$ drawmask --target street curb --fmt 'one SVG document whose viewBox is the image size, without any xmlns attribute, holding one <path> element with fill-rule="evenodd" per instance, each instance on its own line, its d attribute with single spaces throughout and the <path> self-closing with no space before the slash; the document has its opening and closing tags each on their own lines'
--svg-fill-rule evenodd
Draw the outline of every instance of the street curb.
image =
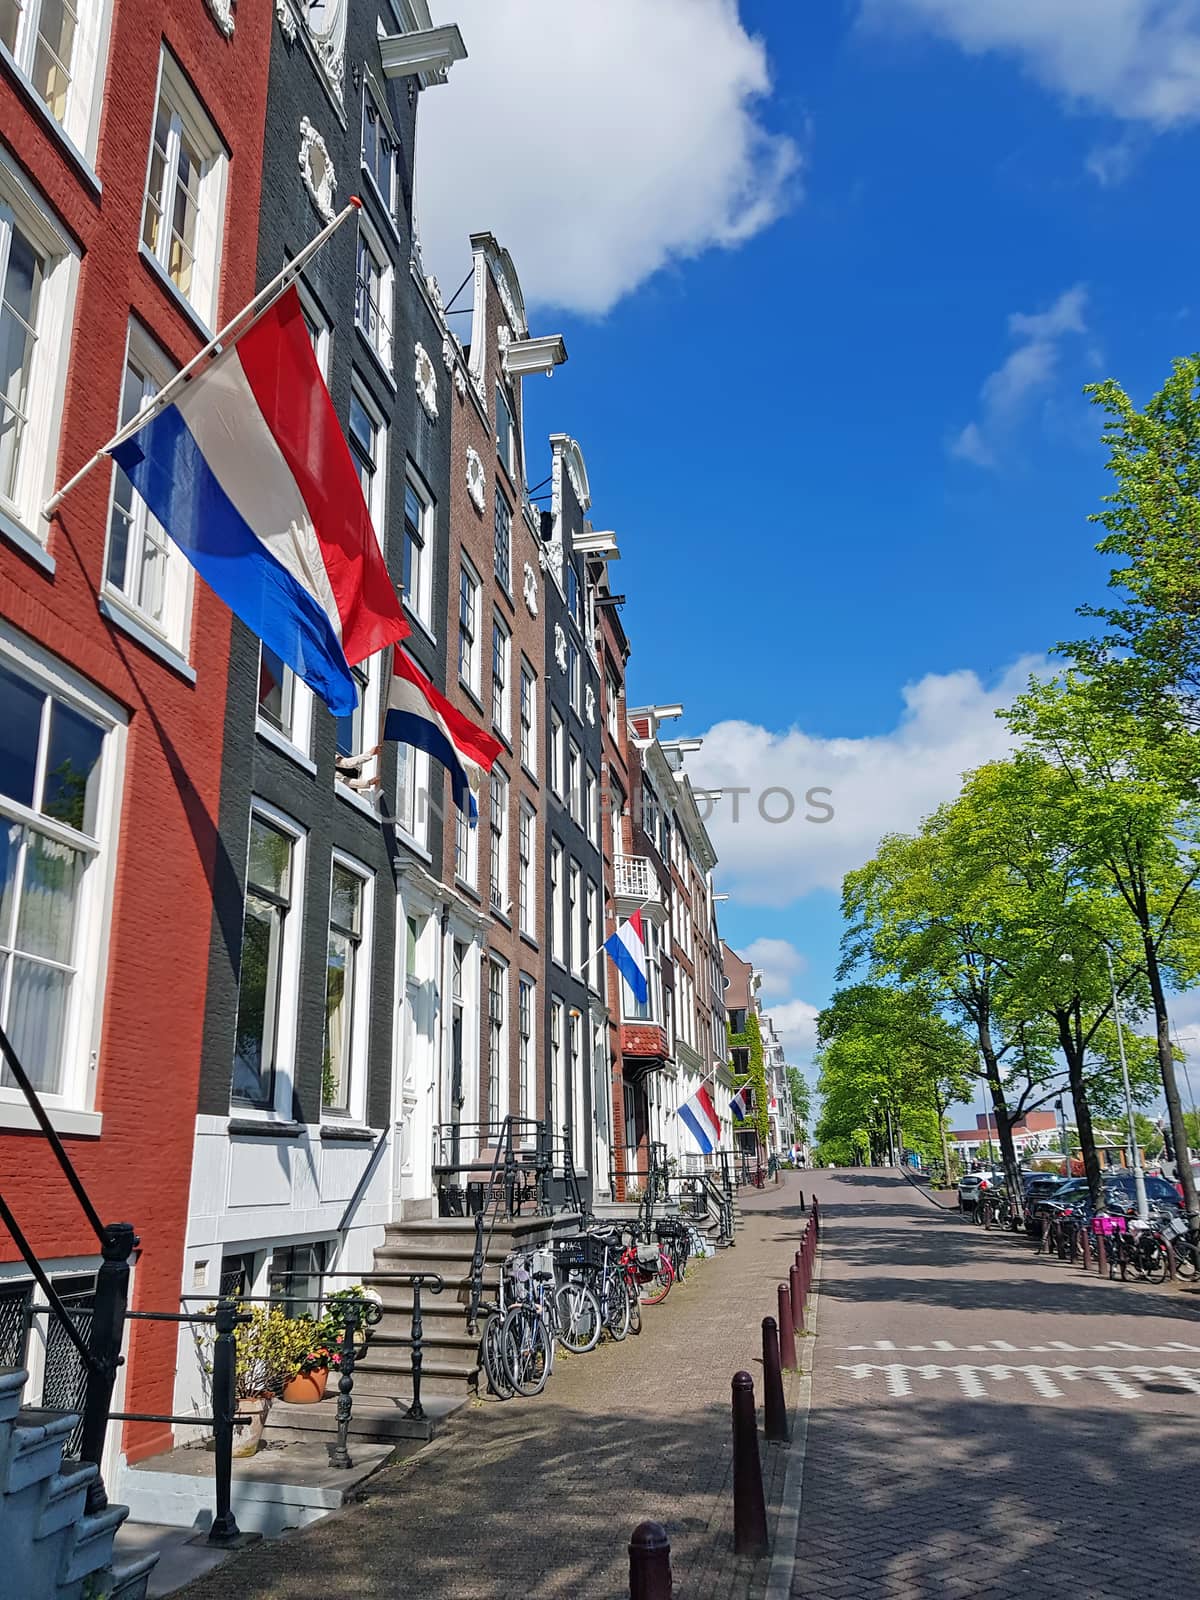
<svg viewBox="0 0 1200 1600">
<path fill-rule="evenodd" d="M 814 1255 L 812 1287 L 808 1302 L 809 1336 L 804 1338 L 797 1395 L 792 1421 L 792 1439 L 776 1525 L 772 1556 L 763 1600 L 789 1600 L 796 1567 L 809 1418 L 812 1398 L 812 1373 L 815 1360 L 816 1336 L 820 1298 L 819 1284 L 822 1274 L 822 1248 Z"/>
</svg>

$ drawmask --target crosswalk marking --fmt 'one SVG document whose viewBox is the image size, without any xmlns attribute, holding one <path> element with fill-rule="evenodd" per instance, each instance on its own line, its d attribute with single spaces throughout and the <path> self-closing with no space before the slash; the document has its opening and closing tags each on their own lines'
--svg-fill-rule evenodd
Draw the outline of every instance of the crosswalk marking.
<svg viewBox="0 0 1200 1600">
<path fill-rule="evenodd" d="M 1049 1340 L 1041 1344 L 1021 1346 L 998 1340 L 959 1347 L 943 1338 L 927 1343 L 899 1346 L 891 1341 L 877 1341 L 871 1344 L 854 1344 L 838 1347 L 845 1352 L 944 1353 L 988 1354 L 998 1350 L 1004 1353 L 1037 1353 L 1102 1354 L 1116 1352 L 1146 1354 L 1155 1353 L 1200 1355 L 1200 1345 L 1176 1341 L 1150 1346 L 1143 1346 L 1123 1341 L 1110 1340 L 1087 1346 L 1080 1346 L 1063 1340 Z"/>
<path fill-rule="evenodd" d="M 1119 1399 L 1141 1399 L 1142 1391 L 1137 1385 L 1148 1386 L 1168 1379 L 1191 1393 L 1200 1395 L 1200 1369 L 1189 1369 L 1178 1365 L 1117 1367 L 1109 1365 L 975 1364 L 918 1364 L 860 1362 L 837 1367 L 856 1381 L 866 1381 L 878 1374 L 884 1378 L 889 1396 L 903 1399 L 914 1395 L 913 1378 L 928 1382 L 943 1378 L 955 1381 L 966 1399 L 983 1399 L 989 1395 L 988 1383 L 1001 1384 L 1023 1379 L 1040 1399 L 1063 1398 L 1066 1386 L 1091 1382 L 1097 1383 Z"/>
</svg>

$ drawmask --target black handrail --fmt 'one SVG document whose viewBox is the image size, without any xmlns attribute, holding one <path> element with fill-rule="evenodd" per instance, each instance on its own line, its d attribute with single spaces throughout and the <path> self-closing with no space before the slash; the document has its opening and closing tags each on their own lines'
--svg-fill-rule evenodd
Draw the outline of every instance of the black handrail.
<svg viewBox="0 0 1200 1600">
<path fill-rule="evenodd" d="M 99 1243 L 103 1245 L 106 1235 L 106 1229 L 71 1161 L 48 1114 L 24 1069 L 4 1029 L 0 1026 L 0 1050 L 8 1067 L 48 1143 Z"/>
</svg>

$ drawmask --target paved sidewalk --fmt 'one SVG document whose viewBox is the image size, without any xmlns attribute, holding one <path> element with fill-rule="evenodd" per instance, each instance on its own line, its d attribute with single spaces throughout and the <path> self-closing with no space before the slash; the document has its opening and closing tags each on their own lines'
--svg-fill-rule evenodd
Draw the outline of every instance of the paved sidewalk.
<svg viewBox="0 0 1200 1600">
<path fill-rule="evenodd" d="M 900 1178 L 877 1171 L 817 1173 L 813 1185 L 823 1208 L 821 1300 L 797 1562 L 791 1593 L 796 1600 L 1060 1600 L 1064 1594 L 1095 1600 L 1200 1600 L 1200 1568 L 1190 1510 L 1200 1473 L 1200 1296 L 1174 1289 L 1110 1283 L 1036 1254 L 1013 1237 L 972 1227 Z"/>
<path fill-rule="evenodd" d="M 190 1600 L 309 1600 L 419 1595 L 434 1600 L 623 1600 L 628 1592 L 628 1539 L 637 1522 L 649 1518 L 665 1523 L 671 1538 L 677 1600 L 750 1600 L 764 1590 L 768 1562 L 752 1563 L 732 1557 L 730 1379 L 739 1368 L 753 1372 L 761 1404 L 761 1317 L 775 1314 L 775 1290 L 799 1244 L 801 1174 L 741 1199 L 746 1222 L 735 1247 L 695 1266 L 662 1306 L 644 1308 L 642 1336 L 602 1346 L 586 1357 L 561 1358 L 545 1394 L 535 1400 L 479 1403 L 464 1410 L 427 1451 L 371 1480 L 366 1502 L 306 1530 L 254 1547 L 181 1592 Z M 771 1527 L 788 1458 L 786 1447 L 762 1446 Z"/>
</svg>

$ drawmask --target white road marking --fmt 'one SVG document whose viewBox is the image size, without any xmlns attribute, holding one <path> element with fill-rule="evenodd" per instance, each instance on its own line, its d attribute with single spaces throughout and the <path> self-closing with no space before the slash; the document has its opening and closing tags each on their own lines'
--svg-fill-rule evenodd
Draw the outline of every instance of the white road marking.
<svg viewBox="0 0 1200 1600">
<path fill-rule="evenodd" d="M 898 1364 L 892 1364 L 884 1368 L 886 1375 L 889 1394 L 894 1397 L 903 1397 L 912 1394 L 912 1387 L 905 1367 Z"/>
<path fill-rule="evenodd" d="M 954 1351 L 955 1347 L 949 1341 L 941 1340 L 934 1340 L 932 1348 L 939 1351 L 948 1352 Z"/>
<path fill-rule="evenodd" d="M 1148 1385 L 1167 1377 L 1193 1393 L 1200 1394 L 1200 1368 L 1135 1366 L 1119 1368 L 1108 1366 L 1017 1364 L 957 1365 L 882 1363 L 860 1363 L 837 1367 L 856 1381 L 866 1381 L 876 1375 L 884 1376 L 889 1396 L 900 1399 L 913 1396 L 912 1377 L 930 1381 L 940 1378 L 955 1380 L 966 1399 L 980 1399 L 988 1397 L 988 1381 L 999 1383 L 1025 1379 L 1036 1396 L 1045 1399 L 1063 1398 L 1064 1390 L 1060 1385 L 1096 1380 L 1118 1399 L 1141 1399 L 1141 1390 L 1134 1385 Z"/>
<path fill-rule="evenodd" d="M 953 1373 L 957 1378 L 960 1387 L 966 1398 L 983 1398 L 986 1394 L 986 1389 L 976 1368 L 969 1366 L 961 1366 L 947 1369 L 948 1373 Z"/>
<path fill-rule="evenodd" d="M 1163 1367 L 1161 1371 L 1194 1393 L 1200 1393 L 1200 1374 L 1178 1366 Z"/>
<path fill-rule="evenodd" d="M 1006 1341 L 1000 1340 L 994 1340 L 990 1342 L 992 1348 L 1005 1352 L 1016 1353 L 1020 1348 Z"/>
<path fill-rule="evenodd" d="M 1021 1369 L 1027 1377 L 1035 1392 L 1045 1398 L 1057 1398 L 1062 1396 L 1063 1392 L 1050 1377 L 1047 1370 L 1040 1366 L 1028 1366 Z M 1057 1371 L 1061 1369 L 1049 1369 Z"/>
<path fill-rule="evenodd" d="M 1082 1348 L 1069 1342 L 1057 1340 L 1049 1340 L 1047 1346 L 1049 1349 L 1073 1353 L 1078 1353 Z"/>
</svg>

